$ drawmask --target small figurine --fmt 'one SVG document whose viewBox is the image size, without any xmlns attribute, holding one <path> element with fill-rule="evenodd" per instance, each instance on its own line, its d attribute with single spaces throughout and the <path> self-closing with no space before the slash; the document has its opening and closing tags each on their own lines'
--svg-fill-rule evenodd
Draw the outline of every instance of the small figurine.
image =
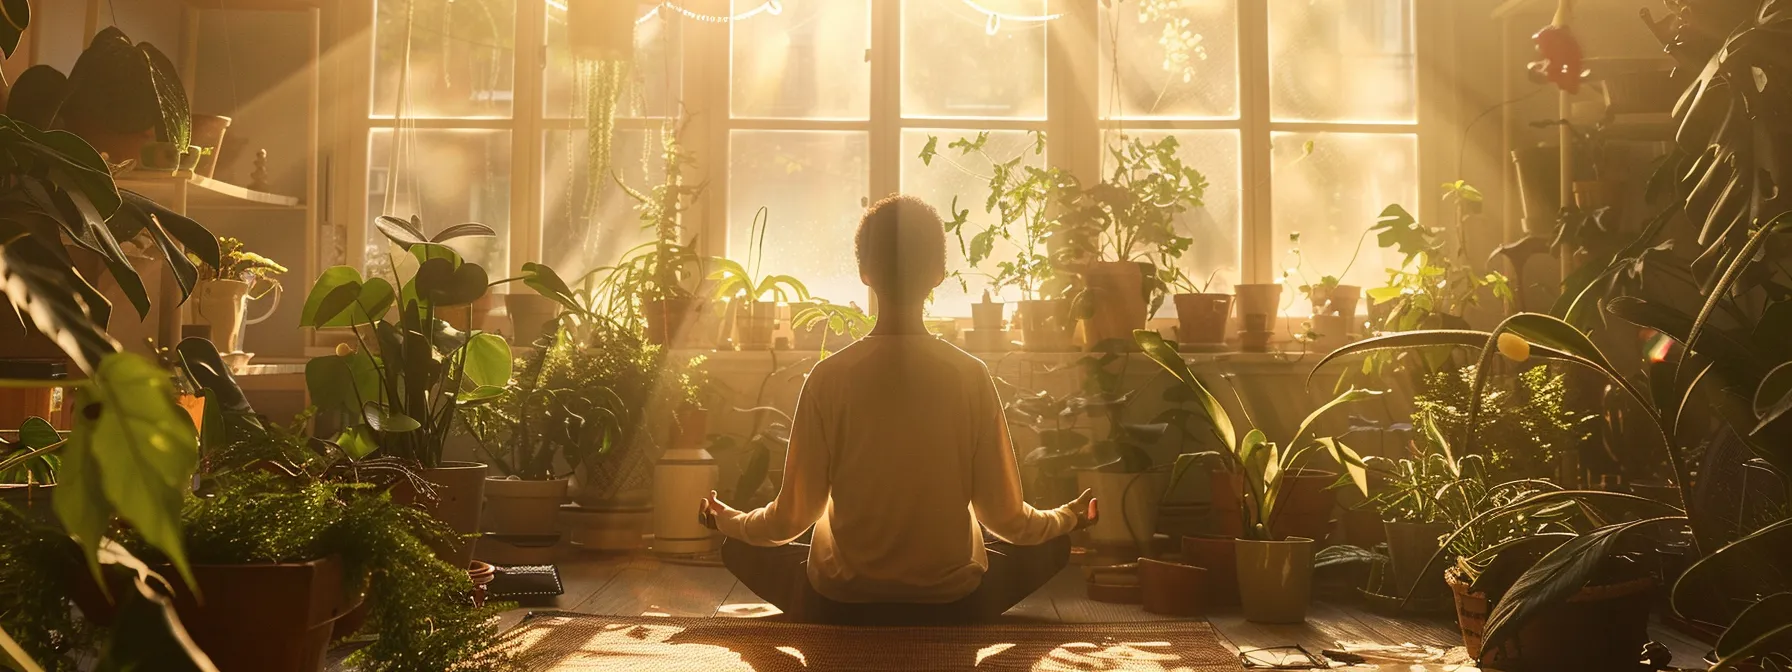
<svg viewBox="0 0 1792 672">
<path fill-rule="evenodd" d="M 249 189 L 257 191 L 270 191 L 267 169 L 267 149 L 258 149 L 253 164 L 253 169 L 250 176 Z"/>
</svg>

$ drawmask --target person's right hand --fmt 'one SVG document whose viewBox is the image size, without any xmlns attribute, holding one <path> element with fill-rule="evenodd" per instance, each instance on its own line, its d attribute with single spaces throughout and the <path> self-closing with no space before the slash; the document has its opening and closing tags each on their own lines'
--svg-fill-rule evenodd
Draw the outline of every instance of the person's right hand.
<svg viewBox="0 0 1792 672">
<path fill-rule="evenodd" d="M 1093 489 L 1085 489 L 1076 499 L 1066 505 L 1077 516 L 1077 523 L 1072 530 L 1082 530 L 1095 524 L 1099 521 L 1098 499 L 1094 496 Z"/>
</svg>

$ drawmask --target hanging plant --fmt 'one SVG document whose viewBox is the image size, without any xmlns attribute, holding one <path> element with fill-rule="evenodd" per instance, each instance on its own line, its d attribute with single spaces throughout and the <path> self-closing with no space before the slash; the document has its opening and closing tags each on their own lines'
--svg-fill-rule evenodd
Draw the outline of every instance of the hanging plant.
<svg viewBox="0 0 1792 672">
<path fill-rule="evenodd" d="M 567 5 L 568 36 L 575 65 L 576 84 L 587 125 L 586 152 L 588 161 L 586 202 L 588 211 L 595 209 L 598 194 L 610 171 L 615 116 L 630 62 L 633 58 L 637 0 L 570 0 Z"/>
</svg>

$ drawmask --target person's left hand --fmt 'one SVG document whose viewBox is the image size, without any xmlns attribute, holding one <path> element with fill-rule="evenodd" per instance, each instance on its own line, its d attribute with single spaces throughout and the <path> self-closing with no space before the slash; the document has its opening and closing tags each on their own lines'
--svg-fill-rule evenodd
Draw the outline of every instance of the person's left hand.
<svg viewBox="0 0 1792 672">
<path fill-rule="evenodd" d="M 729 506 L 719 501 L 716 491 L 712 490 L 707 498 L 700 500 L 698 515 L 700 523 L 709 530 L 717 530 L 717 517 L 731 510 Z"/>
</svg>

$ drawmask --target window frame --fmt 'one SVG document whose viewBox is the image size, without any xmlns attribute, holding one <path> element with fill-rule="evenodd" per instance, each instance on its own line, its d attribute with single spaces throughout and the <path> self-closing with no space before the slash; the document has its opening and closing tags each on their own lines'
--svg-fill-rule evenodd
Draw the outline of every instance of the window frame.
<svg viewBox="0 0 1792 672">
<path fill-rule="evenodd" d="M 725 254 L 728 229 L 729 138 L 735 130 L 848 130 L 868 133 L 866 203 L 900 192 L 903 130 L 923 128 L 951 131 L 1042 130 L 1047 134 L 1046 162 L 1086 180 L 1100 179 L 1106 131 L 1237 130 L 1240 138 L 1240 267 L 1242 282 L 1274 282 L 1278 273 L 1272 220 L 1271 133 L 1286 132 L 1411 134 L 1418 144 L 1418 203 L 1408 205 L 1423 222 L 1436 222 L 1443 212 L 1432 188 L 1450 179 L 1461 153 L 1460 139 L 1434 130 L 1451 128 L 1461 98 L 1453 83 L 1457 63 L 1446 47 L 1454 43 L 1455 9 L 1434 0 L 1412 0 L 1416 114 L 1413 122 L 1384 123 L 1275 121 L 1270 118 L 1269 7 L 1262 0 L 1238 0 L 1238 116 L 1234 119 L 1109 119 L 1101 116 L 1099 69 L 1075 65 L 1100 62 L 1100 4 L 1094 0 L 1047 0 L 1047 13 L 1060 15 L 1045 25 L 1046 118 L 907 117 L 901 113 L 901 0 L 871 0 L 869 115 L 861 120 L 734 117 L 731 113 L 731 29 L 727 23 L 691 20 L 666 11 L 658 20 L 680 21 L 681 107 L 693 120 L 682 139 L 698 159 L 687 179 L 709 184 L 685 215 L 687 230 L 698 232 L 702 254 Z M 582 127 L 580 120 L 549 117 L 545 107 L 547 7 L 545 0 L 515 0 L 514 92 L 511 117 L 406 118 L 405 126 L 417 129 L 508 130 L 511 134 L 510 225 L 507 244 L 510 275 L 542 255 L 544 148 L 548 131 Z M 346 33 L 330 63 L 339 84 L 335 101 L 339 132 L 327 165 L 333 232 L 344 249 L 342 262 L 361 269 L 370 223 L 366 211 L 371 131 L 397 127 L 396 119 L 374 115 L 371 109 L 377 0 L 343 0 Z M 717 16 L 730 15 L 731 0 L 687 0 L 676 4 L 692 12 Z M 652 117 L 617 117 L 617 129 L 657 129 L 665 120 Z"/>
</svg>

